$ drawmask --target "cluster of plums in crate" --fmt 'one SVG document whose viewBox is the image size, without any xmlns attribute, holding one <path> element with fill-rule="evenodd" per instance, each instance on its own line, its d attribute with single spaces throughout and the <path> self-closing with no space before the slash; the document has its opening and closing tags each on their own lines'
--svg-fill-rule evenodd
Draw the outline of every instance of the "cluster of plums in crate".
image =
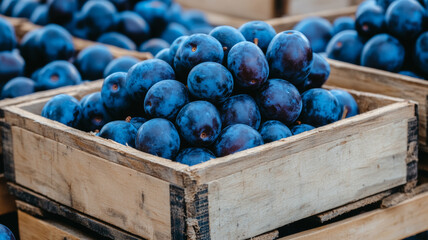
<svg viewBox="0 0 428 240">
<path fill-rule="evenodd" d="M 194 165 L 216 157 L 220 157 L 298 134 L 358 114 L 358 107 L 356 101 L 348 92 L 341 90 L 326 90 L 321 88 L 330 73 L 330 66 L 324 58 L 313 52 L 308 39 L 299 31 L 286 31 L 277 34 L 271 25 L 261 21 L 252 21 L 243 25 L 238 29 L 228 26 L 215 27 L 209 34 L 196 34 L 181 37 L 174 41 L 171 46 L 158 53 L 155 58 L 137 63 L 126 72 L 120 71 L 111 74 L 105 78 L 101 91 L 86 95 L 80 101 L 69 95 L 58 95 L 49 100 L 43 108 L 42 115 L 46 117 L 85 131 L 94 131 L 98 136 L 112 140 L 148 153 L 190 165 Z"/>
<path fill-rule="evenodd" d="M 318 17 L 312 17 L 305 19 L 296 25 L 294 29 L 302 32 L 308 37 L 315 52 L 324 52 L 327 57 L 333 59 L 392 72 L 396 72 L 405 75 L 418 78 L 427 79 L 428 75 L 428 31 L 427 18 L 428 0 L 366 0 L 359 5 L 354 18 L 350 17 L 339 17 L 331 25 L 328 20 Z"/>
</svg>

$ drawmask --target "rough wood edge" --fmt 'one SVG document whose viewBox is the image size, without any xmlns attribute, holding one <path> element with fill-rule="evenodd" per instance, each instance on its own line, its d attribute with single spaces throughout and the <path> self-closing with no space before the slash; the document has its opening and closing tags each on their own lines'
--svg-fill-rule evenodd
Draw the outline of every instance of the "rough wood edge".
<svg viewBox="0 0 428 240">
<path fill-rule="evenodd" d="M 388 208 L 396 205 L 417 195 L 423 193 L 428 192 L 428 183 L 426 183 L 412 189 L 408 192 L 401 193 L 403 192 L 393 194 L 389 196 L 382 200 L 381 208 Z"/>
<path fill-rule="evenodd" d="M 275 231 L 272 231 L 268 233 L 263 234 L 255 237 L 250 238 L 250 240 L 274 240 L 279 238 L 279 231 L 277 230 L 273 230 Z"/>
<path fill-rule="evenodd" d="M 14 182 L 15 180 L 15 170 L 14 166 L 13 149 L 13 145 L 11 127 L 7 124 L 3 124 L 1 129 L 2 151 L 4 167 L 4 175 L 7 180 L 10 181 Z"/>
<path fill-rule="evenodd" d="M 170 200 L 171 206 L 170 204 L 171 212 L 171 235 L 173 240 L 182 240 L 186 239 L 185 233 L 186 223 L 185 218 L 186 218 L 185 214 L 184 189 L 177 186 L 171 184 L 170 187 Z"/>
<path fill-rule="evenodd" d="M 45 214 L 43 210 L 37 207 L 34 207 L 34 206 L 20 200 L 16 200 L 16 203 L 18 210 L 22 211 L 32 216 L 39 218 L 44 218 L 45 216 Z"/>
<path fill-rule="evenodd" d="M 15 196 L 22 201 L 39 208 L 48 213 L 52 214 L 61 218 L 64 218 L 76 223 L 100 235 L 109 239 L 139 240 L 141 240 L 141 238 L 126 232 L 101 221 L 91 218 L 83 214 L 64 206 L 57 203 L 45 197 L 25 188 L 13 183 L 8 183 L 9 191 Z"/>
<path fill-rule="evenodd" d="M 185 184 L 186 186 L 185 191 L 186 213 L 186 231 L 187 239 L 192 240 L 210 240 L 211 238 L 210 234 L 209 221 L 208 184 L 197 185 L 195 180 L 191 177 L 185 179 Z"/>
<path fill-rule="evenodd" d="M 0 215 L 8 214 L 16 211 L 16 209 L 15 198 L 11 195 L 9 194 L 5 177 L 4 178 L 4 174 L 0 174 Z"/>
</svg>

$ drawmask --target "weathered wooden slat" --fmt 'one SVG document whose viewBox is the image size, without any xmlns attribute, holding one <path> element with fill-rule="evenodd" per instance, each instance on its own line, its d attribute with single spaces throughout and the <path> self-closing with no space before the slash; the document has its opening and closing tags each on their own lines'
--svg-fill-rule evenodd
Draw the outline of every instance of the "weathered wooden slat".
<svg viewBox="0 0 428 240">
<path fill-rule="evenodd" d="M 16 211 L 15 201 L 14 197 L 9 194 L 6 183 L 6 179 L 5 179 L 3 174 L 0 174 L 0 215 L 6 214 L 9 213 Z"/>
</svg>

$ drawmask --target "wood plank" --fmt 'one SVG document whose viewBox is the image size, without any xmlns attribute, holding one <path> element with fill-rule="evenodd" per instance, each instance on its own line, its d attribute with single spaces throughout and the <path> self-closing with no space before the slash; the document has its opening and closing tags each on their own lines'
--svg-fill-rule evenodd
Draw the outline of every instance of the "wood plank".
<svg viewBox="0 0 428 240">
<path fill-rule="evenodd" d="M 369 239 L 376 239 L 380 240 L 387 239 L 402 239 L 416 234 L 428 230 L 428 193 L 424 193 L 390 208 L 371 211 L 348 219 L 293 235 L 282 238 L 280 240 L 331 239 L 346 239 L 350 240 Z"/>
<path fill-rule="evenodd" d="M 52 240 L 65 240 L 63 239 L 71 240 L 88 239 L 86 240 L 97 239 L 97 238 L 88 235 L 81 231 L 70 226 L 65 225 L 56 221 L 48 220 L 42 220 L 32 216 L 22 211 L 18 211 L 18 217 L 20 233 L 20 239 L 25 240 L 43 240 L 47 239 Z"/>
<path fill-rule="evenodd" d="M 381 126 L 364 128 L 359 128 L 360 133 L 352 134 L 345 130 L 346 137 L 335 138 L 334 133 L 329 134 L 329 138 L 336 140 L 319 145 L 315 144 L 306 149 L 294 154 L 283 151 L 281 157 L 266 164 L 260 164 L 251 168 L 245 169 L 226 177 L 214 180 L 208 184 L 209 196 L 210 230 L 212 239 L 235 239 L 247 238 L 336 207 L 392 188 L 406 183 L 406 166 L 408 119 L 395 119 L 388 123 L 382 122 Z M 260 149 L 259 159 L 266 157 Z M 228 215 L 227 219 L 220 217 Z"/>
<path fill-rule="evenodd" d="M 148 239 L 171 239 L 170 192 L 170 184 L 123 166 L 116 164 L 38 135 L 18 127 L 12 127 L 14 148 L 15 174 L 16 183 L 20 184 L 60 203 L 119 227 L 125 230 Z"/>
<path fill-rule="evenodd" d="M 289 15 L 293 15 L 304 14 L 322 11 L 325 10 L 335 10 L 343 8 L 350 6 L 354 4 L 353 0 L 298 0 L 290 0 L 287 7 L 287 10 L 286 14 Z"/>
<path fill-rule="evenodd" d="M 3 174 L 0 174 L 0 215 L 6 214 L 9 213 L 16 211 L 16 208 L 15 201 L 14 197 L 10 195 L 7 188 L 6 179 L 5 179 Z"/>
</svg>

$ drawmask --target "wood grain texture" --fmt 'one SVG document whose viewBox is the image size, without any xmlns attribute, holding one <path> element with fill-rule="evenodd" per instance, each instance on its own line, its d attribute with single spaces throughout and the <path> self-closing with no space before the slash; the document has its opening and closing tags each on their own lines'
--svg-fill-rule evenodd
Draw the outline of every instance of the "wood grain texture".
<svg viewBox="0 0 428 240">
<path fill-rule="evenodd" d="M 82 239 L 89 240 L 96 239 L 96 238 L 89 236 L 81 231 L 60 223 L 56 221 L 48 220 L 42 220 L 32 216 L 22 211 L 18 211 L 18 221 L 20 232 L 20 239 L 25 240 L 47 240 L 45 239 L 54 240 L 78 240 Z"/>
<path fill-rule="evenodd" d="M 353 0 L 297 0 L 289 0 L 288 3 L 286 15 L 294 15 L 312 13 L 321 11 L 326 10 L 332 11 L 344 8 L 350 6 L 354 4 Z"/>
<path fill-rule="evenodd" d="M 5 179 L 3 174 L 0 174 L 0 215 L 6 214 L 9 213 L 16 211 L 16 208 L 15 201 L 14 197 L 10 195 L 7 188 L 6 179 Z"/>
<path fill-rule="evenodd" d="M 350 240 L 371 239 L 385 240 L 390 239 L 403 239 L 421 232 L 428 230 L 428 193 L 424 193 L 390 208 L 376 210 L 358 215 L 354 217 L 318 228 L 307 231 L 279 239 L 282 240 L 295 240 L 334 239 L 346 239 Z"/>
<path fill-rule="evenodd" d="M 37 135 L 17 127 L 12 127 L 14 147 L 15 173 L 16 182 L 60 203 L 72 208 L 108 222 L 125 230 L 148 239 L 171 239 L 170 196 L 169 183 L 110 162 Z"/>
</svg>

